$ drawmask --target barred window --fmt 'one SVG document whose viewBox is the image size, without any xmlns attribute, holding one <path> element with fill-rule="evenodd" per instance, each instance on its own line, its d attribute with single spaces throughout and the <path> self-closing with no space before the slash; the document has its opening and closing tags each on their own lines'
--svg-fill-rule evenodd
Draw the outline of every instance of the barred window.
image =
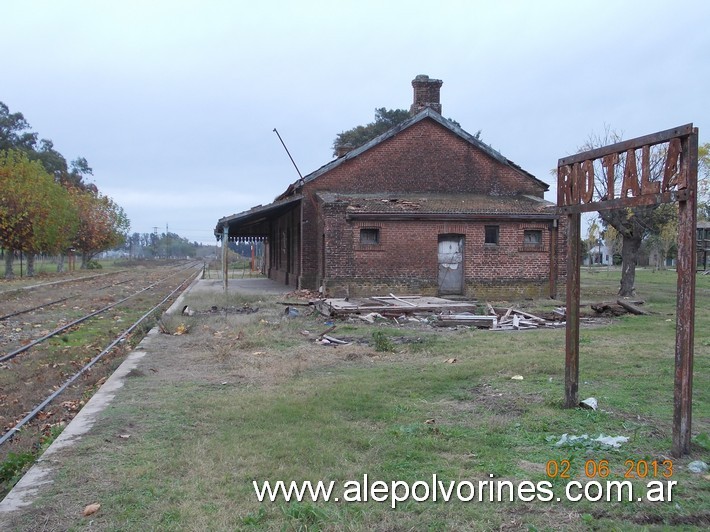
<svg viewBox="0 0 710 532">
<path fill-rule="evenodd" d="M 366 245 L 370 245 L 379 244 L 379 237 L 380 237 L 378 228 L 360 228 L 360 244 Z"/>
</svg>

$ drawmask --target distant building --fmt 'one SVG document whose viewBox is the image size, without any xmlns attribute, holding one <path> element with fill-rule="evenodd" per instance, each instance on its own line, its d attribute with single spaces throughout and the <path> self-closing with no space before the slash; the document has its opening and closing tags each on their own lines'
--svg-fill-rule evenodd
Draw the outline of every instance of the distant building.
<svg viewBox="0 0 710 532">
<path fill-rule="evenodd" d="M 219 219 L 214 233 L 218 238 L 227 235 L 230 240 L 257 239 L 266 241 L 267 276 L 293 287 L 327 290 L 332 296 L 388 294 L 456 294 L 480 298 L 554 295 L 565 275 L 565 244 L 554 205 L 543 198 L 549 186 L 441 115 L 440 81 L 419 75 L 413 81 L 414 97 L 412 117 L 362 146 L 351 150 L 291 185 L 270 204 Z"/>
<path fill-rule="evenodd" d="M 710 221 L 699 221 L 697 224 L 697 267 L 705 271 L 708 270 L 709 265 L 710 247 Z"/>
</svg>

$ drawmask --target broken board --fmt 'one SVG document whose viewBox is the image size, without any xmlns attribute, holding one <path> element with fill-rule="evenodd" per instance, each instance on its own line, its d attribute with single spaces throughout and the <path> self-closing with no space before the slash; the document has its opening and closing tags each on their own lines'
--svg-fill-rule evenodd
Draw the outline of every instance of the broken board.
<svg viewBox="0 0 710 532">
<path fill-rule="evenodd" d="M 397 296 L 391 295 L 387 297 L 353 298 L 348 299 L 330 298 L 317 301 L 315 305 L 320 313 L 328 317 L 375 312 L 385 315 L 399 315 L 417 312 L 443 312 L 448 311 L 457 312 L 474 312 L 477 306 L 476 301 L 456 301 L 430 296 Z"/>
</svg>

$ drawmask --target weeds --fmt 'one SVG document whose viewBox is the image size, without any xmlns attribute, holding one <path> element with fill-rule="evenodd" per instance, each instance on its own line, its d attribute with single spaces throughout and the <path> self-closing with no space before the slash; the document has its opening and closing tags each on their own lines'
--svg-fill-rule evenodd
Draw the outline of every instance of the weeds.
<svg viewBox="0 0 710 532">
<path fill-rule="evenodd" d="M 374 344 L 376 352 L 394 352 L 395 348 L 394 344 L 390 338 L 382 331 L 374 331 L 372 334 Z"/>
</svg>

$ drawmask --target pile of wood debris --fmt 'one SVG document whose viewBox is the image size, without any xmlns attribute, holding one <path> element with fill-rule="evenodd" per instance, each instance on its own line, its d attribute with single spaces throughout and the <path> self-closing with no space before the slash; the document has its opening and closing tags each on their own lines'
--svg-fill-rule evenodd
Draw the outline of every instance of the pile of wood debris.
<svg viewBox="0 0 710 532">
<path fill-rule="evenodd" d="M 349 299 L 344 298 L 340 299 L 332 298 L 315 301 L 316 308 L 321 314 L 330 317 L 377 313 L 386 317 L 397 317 L 422 312 L 440 312 L 456 310 L 462 312 L 476 311 L 477 303 L 473 301 L 455 301 L 436 297 L 422 296 L 396 296 L 390 293 L 389 296 Z"/>
<path fill-rule="evenodd" d="M 371 323 L 393 319 L 399 325 L 410 322 L 420 322 L 440 327 L 470 326 L 497 331 L 545 328 L 560 328 L 566 325 L 566 307 L 558 307 L 549 312 L 544 312 L 544 317 L 512 307 L 502 308 L 495 308 L 487 302 L 484 309 L 475 301 L 457 301 L 436 297 L 413 295 L 399 295 L 389 294 L 388 296 L 361 298 L 338 298 L 319 299 L 311 302 L 321 314 L 328 317 L 355 318 Z M 638 306 L 644 301 L 629 301 L 622 298 L 614 302 L 591 303 L 591 309 L 595 312 L 591 318 L 589 314 L 581 320 L 594 320 L 601 316 L 616 316 L 627 313 L 638 314 L 649 314 Z"/>
<path fill-rule="evenodd" d="M 484 328 L 497 331 L 508 330 L 515 330 L 536 329 L 542 327 L 558 327 L 566 325 L 564 321 L 550 320 L 512 307 L 506 308 L 495 308 L 487 304 L 487 315 L 475 315 L 468 313 L 458 314 L 440 315 L 438 321 L 433 324 L 440 326 L 467 325 L 473 325 L 479 328 Z"/>
<path fill-rule="evenodd" d="M 557 327 L 564 323 L 557 319 L 546 319 L 515 308 L 494 309 L 490 304 L 486 304 L 486 314 L 480 314 L 481 309 L 476 301 L 456 301 L 437 297 L 421 296 L 397 296 L 389 293 L 389 296 L 352 299 L 324 299 L 314 302 L 319 312 L 327 317 L 355 317 L 373 324 L 377 320 L 393 319 L 399 324 L 413 321 L 426 323 L 440 327 L 449 327 L 461 325 L 494 330 L 519 330 L 543 327 Z"/>
</svg>

